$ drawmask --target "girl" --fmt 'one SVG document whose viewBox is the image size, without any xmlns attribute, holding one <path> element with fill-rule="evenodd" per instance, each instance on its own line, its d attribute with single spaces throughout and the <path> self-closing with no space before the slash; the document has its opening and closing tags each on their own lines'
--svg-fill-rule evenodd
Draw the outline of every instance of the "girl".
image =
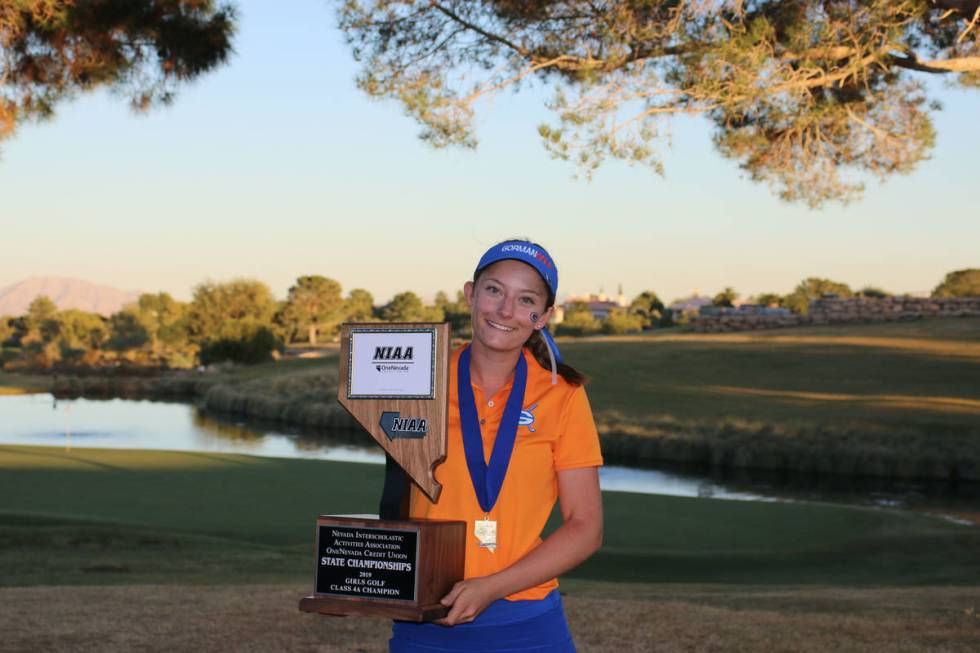
<svg viewBox="0 0 980 653">
<path fill-rule="evenodd" d="M 558 284 L 557 267 L 543 247 L 524 240 L 508 240 L 492 247 L 483 255 L 463 293 L 471 310 L 473 342 L 453 352 L 450 364 L 450 403 L 447 458 L 436 472 L 445 489 L 436 505 L 413 486 L 411 501 L 411 517 L 464 520 L 467 524 L 465 575 L 441 601 L 450 610 L 445 618 L 429 624 L 394 622 L 390 652 L 503 651 L 567 652 L 575 651 L 558 594 L 556 577 L 583 562 L 601 546 L 602 510 L 597 470 L 602 463 L 597 434 L 580 373 L 563 363 L 545 326 L 553 313 Z M 539 537 L 557 498 L 560 502 L 563 524 L 544 541 Z"/>
</svg>

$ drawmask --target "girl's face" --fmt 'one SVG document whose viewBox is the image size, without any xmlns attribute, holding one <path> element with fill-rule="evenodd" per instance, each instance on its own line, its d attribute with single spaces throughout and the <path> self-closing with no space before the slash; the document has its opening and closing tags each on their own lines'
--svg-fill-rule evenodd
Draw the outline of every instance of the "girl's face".
<svg viewBox="0 0 980 653">
<path fill-rule="evenodd" d="M 553 311 L 553 307 L 546 308 L 549 294 L 544 281 L 531 266 L 515 260 L 503 260 L 493 264 L 482 272 L 476 282 L 467 282 L 464 288 L 464 294 L 471 313 L 474 341 L 490 349 L 498 351 L 508 351 L 521 348 L 534 331 L 545 327 Z"/>
</svg>

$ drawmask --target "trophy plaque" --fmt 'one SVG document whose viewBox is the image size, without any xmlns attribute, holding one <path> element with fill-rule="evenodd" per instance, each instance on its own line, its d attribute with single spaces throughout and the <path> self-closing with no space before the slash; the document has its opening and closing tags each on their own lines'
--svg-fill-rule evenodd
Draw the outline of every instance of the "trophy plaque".
<svg viewBox="0 0 980 653">
<path fill-rule="evenodd" d="M 386 451 L 386 473 L 379 518 L 361 515 L 320 515 L 316 521 L 314 593 L 300 600 L 301 611 L 333 615 L 359 615 L 425 622 L 445 616 L 448 611 L 439 601 L 463 575 L 465 548 L 465 525 L 464 521 L 408 520 L 409 482 L 414 482 L 433 502 L 437 501 L 441 490 L 433 471 L 446 455 L 450 342 L 448 323 L 357 323 L 342 325 L 337 399 Z"/>
</svg>

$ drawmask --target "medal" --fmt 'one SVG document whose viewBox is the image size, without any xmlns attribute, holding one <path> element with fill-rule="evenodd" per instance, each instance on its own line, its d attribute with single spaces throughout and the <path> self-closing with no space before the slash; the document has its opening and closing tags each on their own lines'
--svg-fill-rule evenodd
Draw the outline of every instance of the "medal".
<svg viewBox="0 0 980 653">
<path fill-rule="evenodd" d="M 487 548 L 491 553 L 495 552 L 496 542 L 497 522 L 494 520 L 489 520 L 489 515 L 485 515 L 484 519 L 475 521 L 474 533 L 480 543 L 479 546 L 482 548 Z"/>
<path fill-rule="evenodd" d="M 484 519 L 474 521 L 474 534 L 481 548 L 485 548 L 494 553 L 497 545 L 497 522 L 488 517 L 500 493 L 514 447 L 527 380 L 527 364 L 522 351 L 515 369 L 513 384 L 505 406 L 491 454 L 489 464 L 485 461 L 482 436 L 470 376 L 470 348 L 466 348 L 459 357 L 457 371 L 459 413 L 466 461 L 477 500 L 484 513 Z"/>
</svg>

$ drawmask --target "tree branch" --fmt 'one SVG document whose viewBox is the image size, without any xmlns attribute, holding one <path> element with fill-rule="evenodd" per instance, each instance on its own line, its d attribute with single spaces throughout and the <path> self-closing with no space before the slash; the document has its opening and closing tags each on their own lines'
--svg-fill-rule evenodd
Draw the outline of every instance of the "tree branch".
<svg viewBox="0 0 980 653">
<path fill-rule="evenodd" d="M 943 74 L 953 72 L 968 72 L 980 70 L 980 56 L 962 57 L 952 59 L 928 61 L 921 61 L 911 55 L 901 57 L 894 55 L 889 55 L 888 61 L 894 65 L 906 69 L 935 74 Z"/>
<path fill-rule="evenodd" d="M 462 102 L 466 105 L 470 105 L 480 97 L 488 93 L 493 93 L 519 81 L 531 74 L 545 68 L 556 65 L 558 59 L 555 59 L 534 64 L 516 75 L 515 75 L 496 84 L 476 90 L 469 94 Z"/>
<path fill-rule="evenodd" d="M 512 49 L 522 56 L 529 57 L 529 52 L 524 48 L 512 42 L 505 38 L 487 31 L 475 24 L 466 20 L 462 17 L 434 0 L 430 0 L 430 5 L 435 9 L 449 18 L 470 30 L 475 32 L 490 40 L 501 44 Z"/>
<path fill-rule="evenodd" d="M 980 0 L 932 0 L 932 4 L 939 8 L 959 13 L 965 16 L 971 15 L 980 8 Z"/>
<path fill-rule="evenodd" d="M 967 26 L 963 31 L 957 38 L 957 44 L 962 42 L 977 23 L 978 19 L 980 19 L 980 4 L 979 2 L 977 8 L 974 13 L 972 18 Z"/>
</svg>

